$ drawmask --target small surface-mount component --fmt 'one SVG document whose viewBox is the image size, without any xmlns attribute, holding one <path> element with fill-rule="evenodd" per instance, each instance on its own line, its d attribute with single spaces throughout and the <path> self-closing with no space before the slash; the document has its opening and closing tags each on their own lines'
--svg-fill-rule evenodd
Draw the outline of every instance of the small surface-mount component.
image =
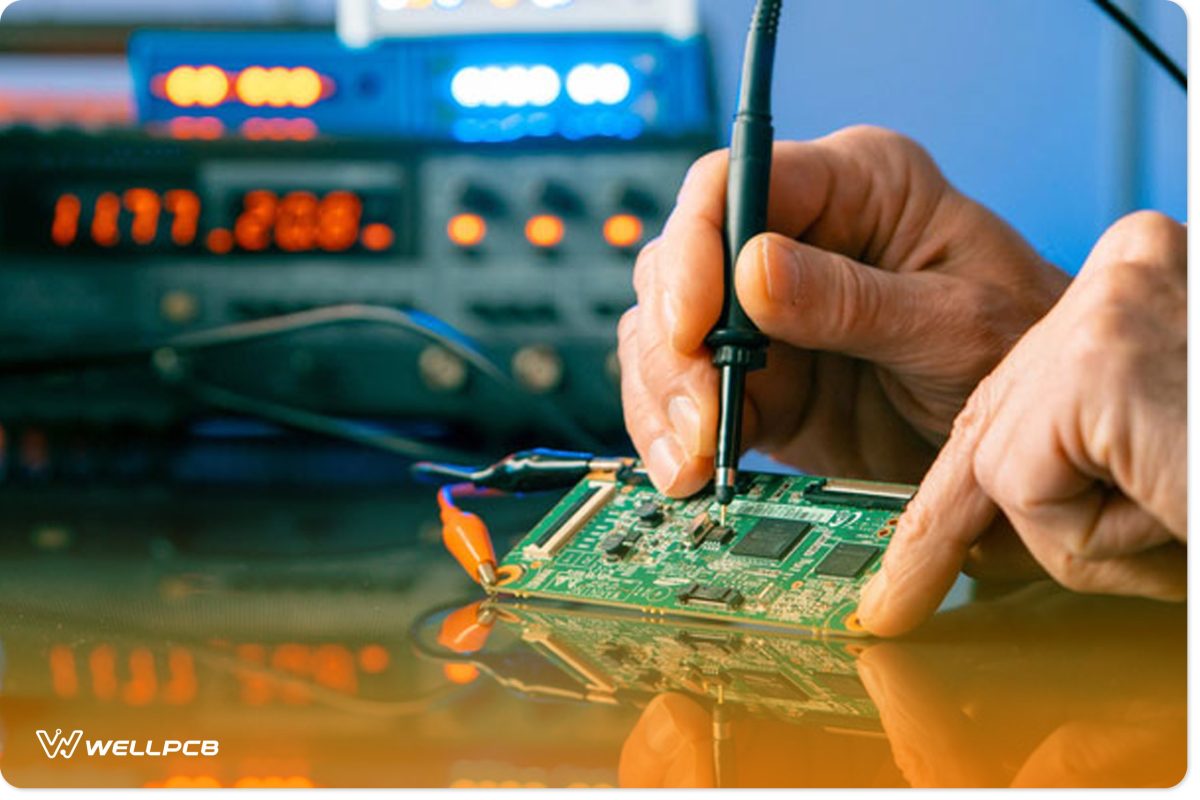
<svg viewBox="0 0 1200 800">
<path fill-rule="evenodd" d="M 737 534 L 731 527 L 719 524 L 706 513 L 704 513 L 692 520 L 687 529 L 690 546 L 694 549 L 707 543 L 726 544 Z"/>
<path fill-rule="evenodd" d="M 600 548 L 604 555 L 606 560 L 611 561 L 618 561 L 622 559 L 629 553 L 631 546 L 627 541 L 625 535 L 620 532 L 610 534 L 603 539 L 600 544 Z"/>
<path fill-rule="evenodd" d="M 830 478 L 809 486 L 804 492 L 805 498 L 813 502 L 829 502 L 848 506 L 899 511 L 903 510 L 916 491 L 912 486 L 847 479 L 834 479 Z"/>
<path fill-rule="evenodd" d="M 840 543 L 835 546 L 815 568 L 815 574 L 826 576 L 844 578 L 858 578 L 881 552 L 880 548 L 860 544 Z"/>
<path fill-rule="evenodd" d="M 697 583 L 692 583 L 677 595 L 678 600 L 682 605 L 727 610 L 735 610 L 743 604 L 744 598 L 740 591 L 731 588 Z"/>
<path fill-rule="evenodd" d="M 651 528 L 656 527 L 662 523 L 664 519 L 664 514 L 661 504 L 653 500 L 649 500 L 639 504 L 635 510 L 635 513 L 640 523 Z"/>
<path fill-rule="evenodd" d="M 797 522 L 788 520 L 762 519 L 729 551 L 732 555 L 781 561 L 796 547 L 812 527 L 811 523 Z"/>
</svg>

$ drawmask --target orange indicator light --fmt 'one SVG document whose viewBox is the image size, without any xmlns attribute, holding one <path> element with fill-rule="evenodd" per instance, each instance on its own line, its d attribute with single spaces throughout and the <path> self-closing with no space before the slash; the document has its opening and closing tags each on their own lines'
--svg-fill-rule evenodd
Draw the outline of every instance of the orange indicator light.
<svg viewBox="0 0 1200 800">
<path fill-rule="evenodd" d="M 300 67 L 291 70 L 288 79 L 288 96 L 292 105 L 298 108 L 304 108 L 311 107 L 320 99 L 323 89 L 321 80 L 317 73 L 308 67 Z"/>
<path fill-rule="evenodd" d="M 229 94 L 230 86 L 229 78 L 223 70 L 211 65 L 196 68 L 189 66 L 175 67 L 167 76 L 163 86 L 167 99 L 175 105 L 181 107 L 190 107 L 194 106 L 213 107 L 223 102 Z"/>
<path fill-rule="evenodd" d="M 234 236 L 228 229 L 215 229 L 210 232 L 206 239 L 206 243 L 209 250 L 214 253 L 224 255 L 232 251 L 234 244 Z"/>
<path fill-rule="evenodd" d="M 644 229 L 643 223 L 638 217 L 628 214 L 621 214 L 610 217 L 605 223 L 603 233 L 607 243 L 614 248 L 627 249 L 635 246 L 642 240 Z"/>
<path fill-rule="evenodd" d="M 448 238 L 456 245 L 465 248 L 471 248 L 479 246 L 485 239 L 487 235 L 487 223 L 480 215 L 467 213 L 457 215 L 451 219 L 447 227 Z"/>
<path fill-rule="evenodd" d="M 380 223 L 371 223 L 364 228 L 362 234 L 362 244 L 366 249 L 376 252 L 388 251 L 393 245 L 395 240 L 395 234 L 390 226 Z"/>
<path fill-rule="evenodd" d="M 545 249 L 554 248 L 561 244 L 565 235 L 565 226 L 562 218 L 552 215 L 538 215 L 528 221 L 525 228 L 525 233 L 529 242 L 536 247 Z"/>
<path fill-rule="evenodd" d="M 279 108 L 287 107 L 308 108 L 317 103 L 326 92 L 326 80 L 310 67 L 298 67 L 294 68 L 253 66 L 244 70 L 238 75 L 234 84 L 234 93 L 241 102 L 253 107 L 269 106 Z"/>
</svg>

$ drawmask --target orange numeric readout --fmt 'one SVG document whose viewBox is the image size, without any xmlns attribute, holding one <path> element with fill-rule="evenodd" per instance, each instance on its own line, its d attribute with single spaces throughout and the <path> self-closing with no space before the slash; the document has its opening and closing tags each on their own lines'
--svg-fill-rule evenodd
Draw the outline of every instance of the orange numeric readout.
<svg viewBox="0 0 1200 800">
<path fill-rule="evenodd" d="M 306 191 L 294 191 L 281 195 L 269 190 L 252 190 L 243 194 L 240 212 L 231 228 L 217 227 L 201 237 L 202 202 L 196 191 L 175 189 L 161 193 L 145 188 L 133 188 L 120 192 L 99 193 L 91 209 L 90 223 L 84 230 L 94 244 L 111 249 L 120 243 L 123 230 L 122 223 L 128 221 L 128 237 L 136 246 L 154 246 L 164 229 L 163 217 L 169 217 L 169 240 L 177 247 L 191 247 L 200 241 L 213 254 L 223 255 L 238 250 L 257 254 L 273 247 L 286 253 L 322 251 L 331 253 L 348 251 L 360 244 L 368 251 L 379 252 L 391 249 L 395 236 L 392 227 L 378 222 L 363 225 L 364 200 L 353 192 L 336 190 L 322 196 Z M 84 203 L 75 193 L 63 193 L 56 199 L 50 239 L 58 247 L 67 248 L 80 242 L 80 229 L 85 213 Z"/>
</svg>

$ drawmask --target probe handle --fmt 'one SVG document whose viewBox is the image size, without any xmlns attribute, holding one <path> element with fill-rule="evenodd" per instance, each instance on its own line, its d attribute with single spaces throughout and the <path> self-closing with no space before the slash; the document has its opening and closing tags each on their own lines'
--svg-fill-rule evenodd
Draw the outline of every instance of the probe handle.
<svg viewBox="0 0 1200 800">
<path fill-rule="evenodd" d="M 735 273 L 738 256 L 749 241 L 767 229 L 768 191 L 772 164 L 771 160 L 774 132 L 769 116 L 743 112 L 736 117 L 730 155 L 725 234 L 724 297 L 720 322 L 709 338 L 709 344 L 718 349 L 723 345 L 735 345 L 762 349 L 765 345 L 765 339 L 740 304 L 735 291 Z"/>
</svg>

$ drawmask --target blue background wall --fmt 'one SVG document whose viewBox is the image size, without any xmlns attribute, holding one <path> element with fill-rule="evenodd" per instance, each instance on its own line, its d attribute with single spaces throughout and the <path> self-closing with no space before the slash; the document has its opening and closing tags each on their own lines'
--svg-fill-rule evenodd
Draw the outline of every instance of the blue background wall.
<svg viewBox="0 0 1200 800">
<path fill-rule="evenodd" d="M 926 145 L 955 185 L 1003 215 L 1055 262 L 1074 273 L 1104 229 L 1121 215 L 1137 208 L 1157 208 L 1183 221 L 1186 207 L 1186 97 L 1155 65 L 1137 52 L 1129 39 L 1087 0 L 790 0 L 785 7 L 776 92 L 777 127 L 780 138 L 812 138 L 854 123 L 878 124 L 904 132 Z M 731 113 L 742 40 L 753 0 L 701 0 L 716 54 L 723 114 Z M 1186 52 L 1186 17 L 1180 8 L 1167 0 L 1144 0 L 1124 3 L 1181 64 Z"/>
</svg>

